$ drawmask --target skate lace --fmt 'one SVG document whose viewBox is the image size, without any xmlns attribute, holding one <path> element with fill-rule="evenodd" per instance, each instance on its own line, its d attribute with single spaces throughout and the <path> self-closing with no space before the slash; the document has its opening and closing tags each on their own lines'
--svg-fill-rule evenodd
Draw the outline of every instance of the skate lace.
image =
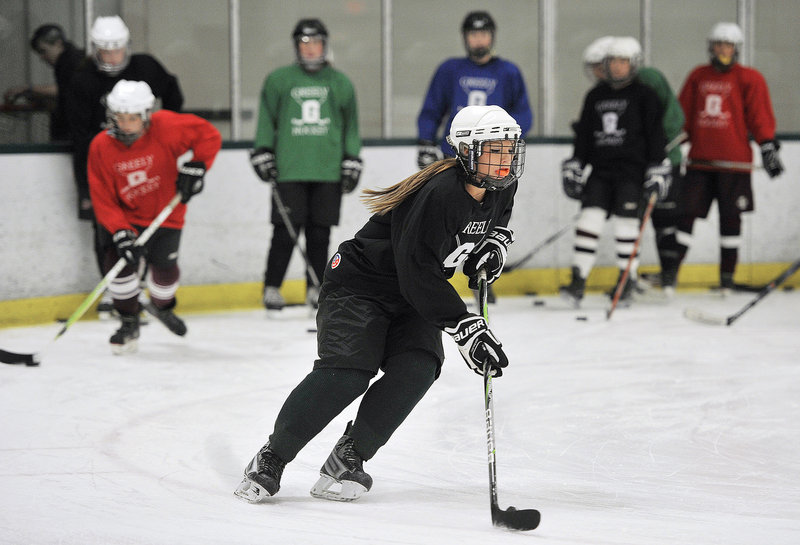
<svg viewBox="0 0 800 545">
<path fill-rule="evenodd" d="M 280 458 L 269 449 L 265 449 L 262 453 L 259 461 L 258 468 L 259 473 L 266 473 L 273 476 L 279 480 L 282 474 L 285 464 Z"/>
<path fill-rule="evenodd" d="M 363 462 L 361 456 L 354 450 L 354 440 L 348 437 L 343 443 L 337 454 L 339 457 L 351 471 L 356 469 L 361 470 Z"/>
</svg>

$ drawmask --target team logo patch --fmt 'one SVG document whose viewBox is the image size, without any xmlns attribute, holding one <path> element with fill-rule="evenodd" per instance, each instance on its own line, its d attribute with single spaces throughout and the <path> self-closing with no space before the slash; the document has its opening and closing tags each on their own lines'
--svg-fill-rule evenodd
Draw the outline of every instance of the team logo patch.
<svg viewBox="0 0 800 545">
<path fill-rule="evenodd" d="M 334 269 L 338 267 L 341 262 L 341 255 L 337 252 L 333 257 L 331 263 L 331 268 Z"/>
</svg>

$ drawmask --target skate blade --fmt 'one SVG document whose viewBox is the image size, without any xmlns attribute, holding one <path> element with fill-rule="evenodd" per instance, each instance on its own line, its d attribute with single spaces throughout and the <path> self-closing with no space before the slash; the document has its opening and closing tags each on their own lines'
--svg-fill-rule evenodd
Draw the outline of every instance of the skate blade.
<svg viewBox="0 0 800 545">
<path fill-rule="evenodd" d="M 580 307 L 581 300 L 576 298 L 567 292 L 563 291 L 560 291 L 560 298 L 568 304 L 575 309 L 579 309 Z"/>
<path fill-rule="evenodd" d="M 108 321 L 116 319 L 119 319 L 119 313 L 115 310 L 98 310 L 97 314 L 98 316 L 98 320 L 103 321 Z"/>
<path fill-rule="evenodd" d="M 133 340 L 121 345 L 119 344 L 111 344 L 111 349 L 113 354 L 116 355 L 132 354 L 138 351 L 138 340 L 135 339 Z"/>
<path fill-rule="evenodd" d="M 245 477 L 244 477 L 242 481 L 238 486 L 234 492 L 234 495 L 241 499 L 250 503 L 258 503 L 271 496 L 268 491 L 257 483 Z"/>
<path fill-rule="evenodd" d="M 328 475 L 322 474 L 310 491 L 312 497 L 334 501 L 347 502 L 356 500 L 362 496 L 368 489 L 357 482 L 345 480 L 343 481 L 338 481 Z"/>
<path fill-rule="evenodd" d="M 667 304 L 674 299 L 674 288 L 663 288 L 661 289 L 653 289 L 642 292 L 635 292 L 633 295 L 633 301 L 652 304 Z"/>
</svg>

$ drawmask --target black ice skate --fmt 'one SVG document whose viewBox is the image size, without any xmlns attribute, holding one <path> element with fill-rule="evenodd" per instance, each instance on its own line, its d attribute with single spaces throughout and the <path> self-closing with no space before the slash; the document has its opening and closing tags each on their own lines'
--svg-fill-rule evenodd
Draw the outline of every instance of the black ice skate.
<svg viewBox="0 0 800 545">
<path fill-rule="evenodd" d="M 127 315 L 123 314 L 120 316 L 121 322 L 121 327 L 111 336 L 110 341 L 112 352 L 117 355 L 136 352 L 138 348 L 139 328 L 139 315 Z"/>
<path fill-rule="evenodd" d="M 363 459 L 353 448 L 353 440 L 350 436 L 352 425 L 352 420 L 347 426 L 344 434 L 339 440 L 320 471 L 320 477 L 309 493 L 314 497 L 337 501 L 352 501 L 357 499 L 372 487 L 372 479 L 370 475 L 363 471 Z M 332 489 L 336 484 L 340 490 Z"/>
<path fill-rule="evenodd" d="M 578 308 L 584 295 L 586 279 L 581 276 L 578 267 L 573 266 L 571 270 L 572 277 L 570 285 L 560 287 L 559 291 L 562 298 L 576 308 Z"/>
<path fill-rule="evenodd" d="M 244 477 L 242 481 L 234 492 L 236 496 L 251 503 L 258 503 L 271 496 L 275 495 L 280 489 L 280 480 L 286 463 L 271 450 L 268 442 L 256 455 L 244 471 Z"/>
<path fill-rule="evenodd" d="M 175 300 L 173 300 L 171 304 L 164 308 L 159 308 L 151 301 L 144 305 L 144 308 L 161 322 L 173 333 L 177 335 L 182 336 L 186 334 L 187 328 L 184 322 L 174 314 L 173 309 L 175 305 Z"/>
</svg>

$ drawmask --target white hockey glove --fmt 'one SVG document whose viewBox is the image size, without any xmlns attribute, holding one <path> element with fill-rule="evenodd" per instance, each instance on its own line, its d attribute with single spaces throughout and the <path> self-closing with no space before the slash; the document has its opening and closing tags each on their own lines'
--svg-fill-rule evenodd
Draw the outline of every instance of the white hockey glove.
<svg viewBox="0 0 800 545">
<path fill-rule="evenodd" d="M 267 148 L 262 147 L 252 151 L 250 157 L 250 162 L 259 178 L 266 183 L 272 183 L 277 181 L 278 173 L 275 155 L 273 151 Z"/>
<path fill-rule="evenodd" d="M 585 185 L 584 172 L 584 166 L 581 161 L 575 158 L 571 158 L 562 162 L 561 168 L 562 170 L 562 182 L 564 191 L 567 196 L 572 199 L 580 199 Z"/>
<path fill-rule="evenodd" d="M 434 142 L 427 140 L 418 140 L 418 149 L 417 162 L 419 169 L 423 169 L 435 162 L 443 157 L 441 150 L 436 146 Z"/>
<path fill-rule="evenodd" d="M 644 200 L 649 201 L 654 192 L 657 196 L 657 201 L 663 201 L 666 197 L 669 191 L 670 186 L 672 182 L 672 166 L 667 158 L 660 164 L 651 166 L 646 170 L 645 179 L 643 186 L 644 190 Z"/>
<path fill-rule="evenodd" d="M 784 168 L 778 154 L 780 147 L 780 143 L 776 140 L 769 140 L 760 144 L 760 149 L 762 157 L 762 162 L 764 167 L 770 178 L 774 178 L 780 175 L 784 170 Z"/>
<path fill-rule="evenodd" d="M 186 203 L 195 195 L 201 192 L 204 186 L 204 175 L 206 171 L 206 167 L 204 163 L 200 161 L 191 161 L 183 164 L 178 171 L 179 173 L 176 182 L 177 188 L 181 195 L 181 202 Z"/>
<path fill-rule="evenodd" d="M 452 327 L 445 327 L 444 331 L 450 335 L 456 343 L 462 356 L 469 368 L 483 377 L 483 366 L 488 357 L 492 369 L 490 374 L 494 377 L 502 376 L 502 369 L 508 365 L 508 359 L 502 349 L 502 345 L 489 329 L 485 319 L 474 314 L 466 314 Z"/>
<path fill-rule="evenodd" d="M 468 256 L 463 265 L 463 273 L 469 277 L 468 287 L 474 290 L 478 289 L 478 273 L 484 267 L 487 273 L 487 280 L 489 284 L 497 280 L 503 269 L 507 256 L 507 249 L 514 240 L 513 230 L 504 227 L 497 226 L 488 235 Z"/>
<path fill-rule="evenodd" d="M 360 158 L 356 157 L 346 156 L 341 163 L 341 176 L 340 174 L 341 189 L 342 193 L 346 194 L 352 192 L 358 184 L 363 167 L 363 163 Z"/>
</svg>

